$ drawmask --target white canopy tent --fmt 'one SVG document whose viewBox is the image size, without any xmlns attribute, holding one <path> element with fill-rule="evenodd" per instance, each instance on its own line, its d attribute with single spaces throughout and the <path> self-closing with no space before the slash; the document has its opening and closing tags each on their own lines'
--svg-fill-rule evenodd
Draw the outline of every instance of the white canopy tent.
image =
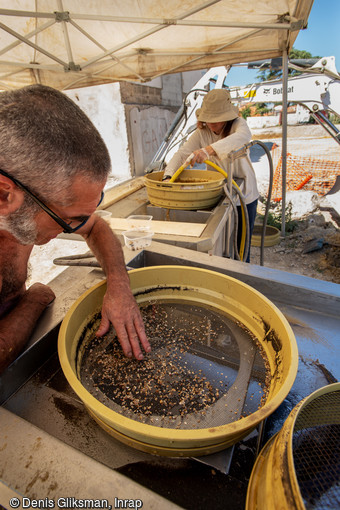
<svg viewBox="0 0 340 510">
<path fill-rule="evenodd" d="M 283 112 L 282 177 L 283 181 L 282 200 L 282 234 L 285 234 L 286 135 L 287 127 L 287 57 L 300 30 L 306 27 L 314 0 L 174 0 L 0 0 L 0 90 L 7 90 L 35 83 L 39 83 L 63 90 L 122 81 L 146 82 L 165 74 L 195 70 L 283 56 Z"/>
<path fill-rule="evenodd" d="M 0 0 L 0 91 L 23 86 L 33 83 L 41 83 L 62 90 L 125 80 L 144 82 L 164 74 L 251 61 L 280 56 L 291 49 L 300 29 L 304 29 L 314 0 L 257 0 L 256 2 L 241 0 L 114 0 Z"/>
</svg>

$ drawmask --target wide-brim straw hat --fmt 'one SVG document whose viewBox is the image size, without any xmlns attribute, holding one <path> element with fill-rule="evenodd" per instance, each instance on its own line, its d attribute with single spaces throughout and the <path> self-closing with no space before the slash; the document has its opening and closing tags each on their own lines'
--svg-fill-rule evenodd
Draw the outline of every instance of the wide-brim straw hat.
<svg viewBox="0 0 340 510">
<path fill-rule="evenodd" d="M 232 120 L 238 117 L 240 110 L 232 104 L 230 94 L 226 89 L 213 89 L 207 93 L 202 102 L 202 107 L 196 110 L 196 116 L 198 121 L 212 123 Z"/>
</svg>

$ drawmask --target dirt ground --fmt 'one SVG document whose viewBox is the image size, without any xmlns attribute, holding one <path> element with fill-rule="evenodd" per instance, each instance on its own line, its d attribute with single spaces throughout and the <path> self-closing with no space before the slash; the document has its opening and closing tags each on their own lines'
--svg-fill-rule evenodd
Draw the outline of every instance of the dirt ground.
<svg viewBox="0 0 340 510">
<path fill-rule="evenodd" d="M 263 266 L 273 268 L 340 284 L 340 231 L 335 222 L 330 217 L 330 213 L 318 210 L 297 221 L 297 228 L 291 233 L 280 239 L 277 245 L 264 247 Z M 260 247 L 251 246 L 251 263 L 260 265 Z"/>
<path fill-rule="evenodd" d="M 296 228 L 291 233 L 287 227 L 285 237 L 281 237 L 277 245 L 264 247 L 264 266 L 323 280 L 340 283 L 340 191 L 328 197 L 316 196 L 315 208 L 311 207 L 306 211 L 303 202 L 303 193 L 296 191 L 295 196 L 295 214 L 292 218 L 296 224 Z M 340 158 L 339 146 L 321 126 L 310 124 L 298 126 L 288 126 L 287 147 L 287 152 L 296 156 L 311 157 L 320 160 L 334 161 L 339 162 Z M 268 164 L 258 150 L 251 157 L 255 171 L 262 202 L 267 193 L 269 180 Z M 270 128 L 253 131 L 253 138 L 259 140 L 267 145 L 269 149 L 275 144 L 282 148 L 281 127 Z M 260 248 L 252 245 L 251 252 L 251 263 L 260 265 Z M 299 215 L 299 193 L 301 193 L 301 212 Z"/>
</svg>

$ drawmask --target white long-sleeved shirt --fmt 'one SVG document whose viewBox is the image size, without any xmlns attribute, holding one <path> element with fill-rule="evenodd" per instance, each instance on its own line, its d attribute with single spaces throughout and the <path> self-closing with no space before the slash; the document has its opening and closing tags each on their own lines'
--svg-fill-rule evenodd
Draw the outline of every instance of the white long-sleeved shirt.
<svg viewBox="0 0 340 510">
<path fill-rule="evenodd" d="M 208 128 L 196 129 L 191 136 L 174 155 L 168 163 L 165 169 L 164 176 L 172 176 L 185 161 L 192 152 L 210 145 L 218 156 L 210 156 L 209 159 L 228 173 L 227 156 L 232 151 L 240 148 L 251 140 L 252 136 L 246 121 L 239 116 L 232 125 L 230 134 L 222 139 L 221 135 L 217 135 Z M 247 205 L 259 197 L 256 180 L 256 176 L 248 154 L 234 161 L 233 170 L 233 179 L 235 177 L 244 179 L 242 190 Z M 210 165 L 208 170 L 215 170 Z"/>
</svg>

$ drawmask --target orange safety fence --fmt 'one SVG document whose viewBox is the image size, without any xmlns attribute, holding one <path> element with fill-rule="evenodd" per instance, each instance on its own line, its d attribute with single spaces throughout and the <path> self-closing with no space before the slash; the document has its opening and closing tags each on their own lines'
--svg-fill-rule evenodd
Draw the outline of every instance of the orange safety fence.
<svg viewBox="0 0 340 510">
<path fill-rule="evenodd" d="M 340 174 L 340 162 L 319 159 L 311 157 L 295 156 L 287 152 L 286 191 L 300 190 L 300 189 L 313 191 L 322 196 L 326 194 L 334 185 L 337 178 Z M 274 146 L 272 153 L 273 161 L 275 170 L 274 171 L 272 196 L 272 200 L 277 201 L 281 201 L 282 191 L 282 154 L 278 153 L 278 146 Z"/>
</svg>

